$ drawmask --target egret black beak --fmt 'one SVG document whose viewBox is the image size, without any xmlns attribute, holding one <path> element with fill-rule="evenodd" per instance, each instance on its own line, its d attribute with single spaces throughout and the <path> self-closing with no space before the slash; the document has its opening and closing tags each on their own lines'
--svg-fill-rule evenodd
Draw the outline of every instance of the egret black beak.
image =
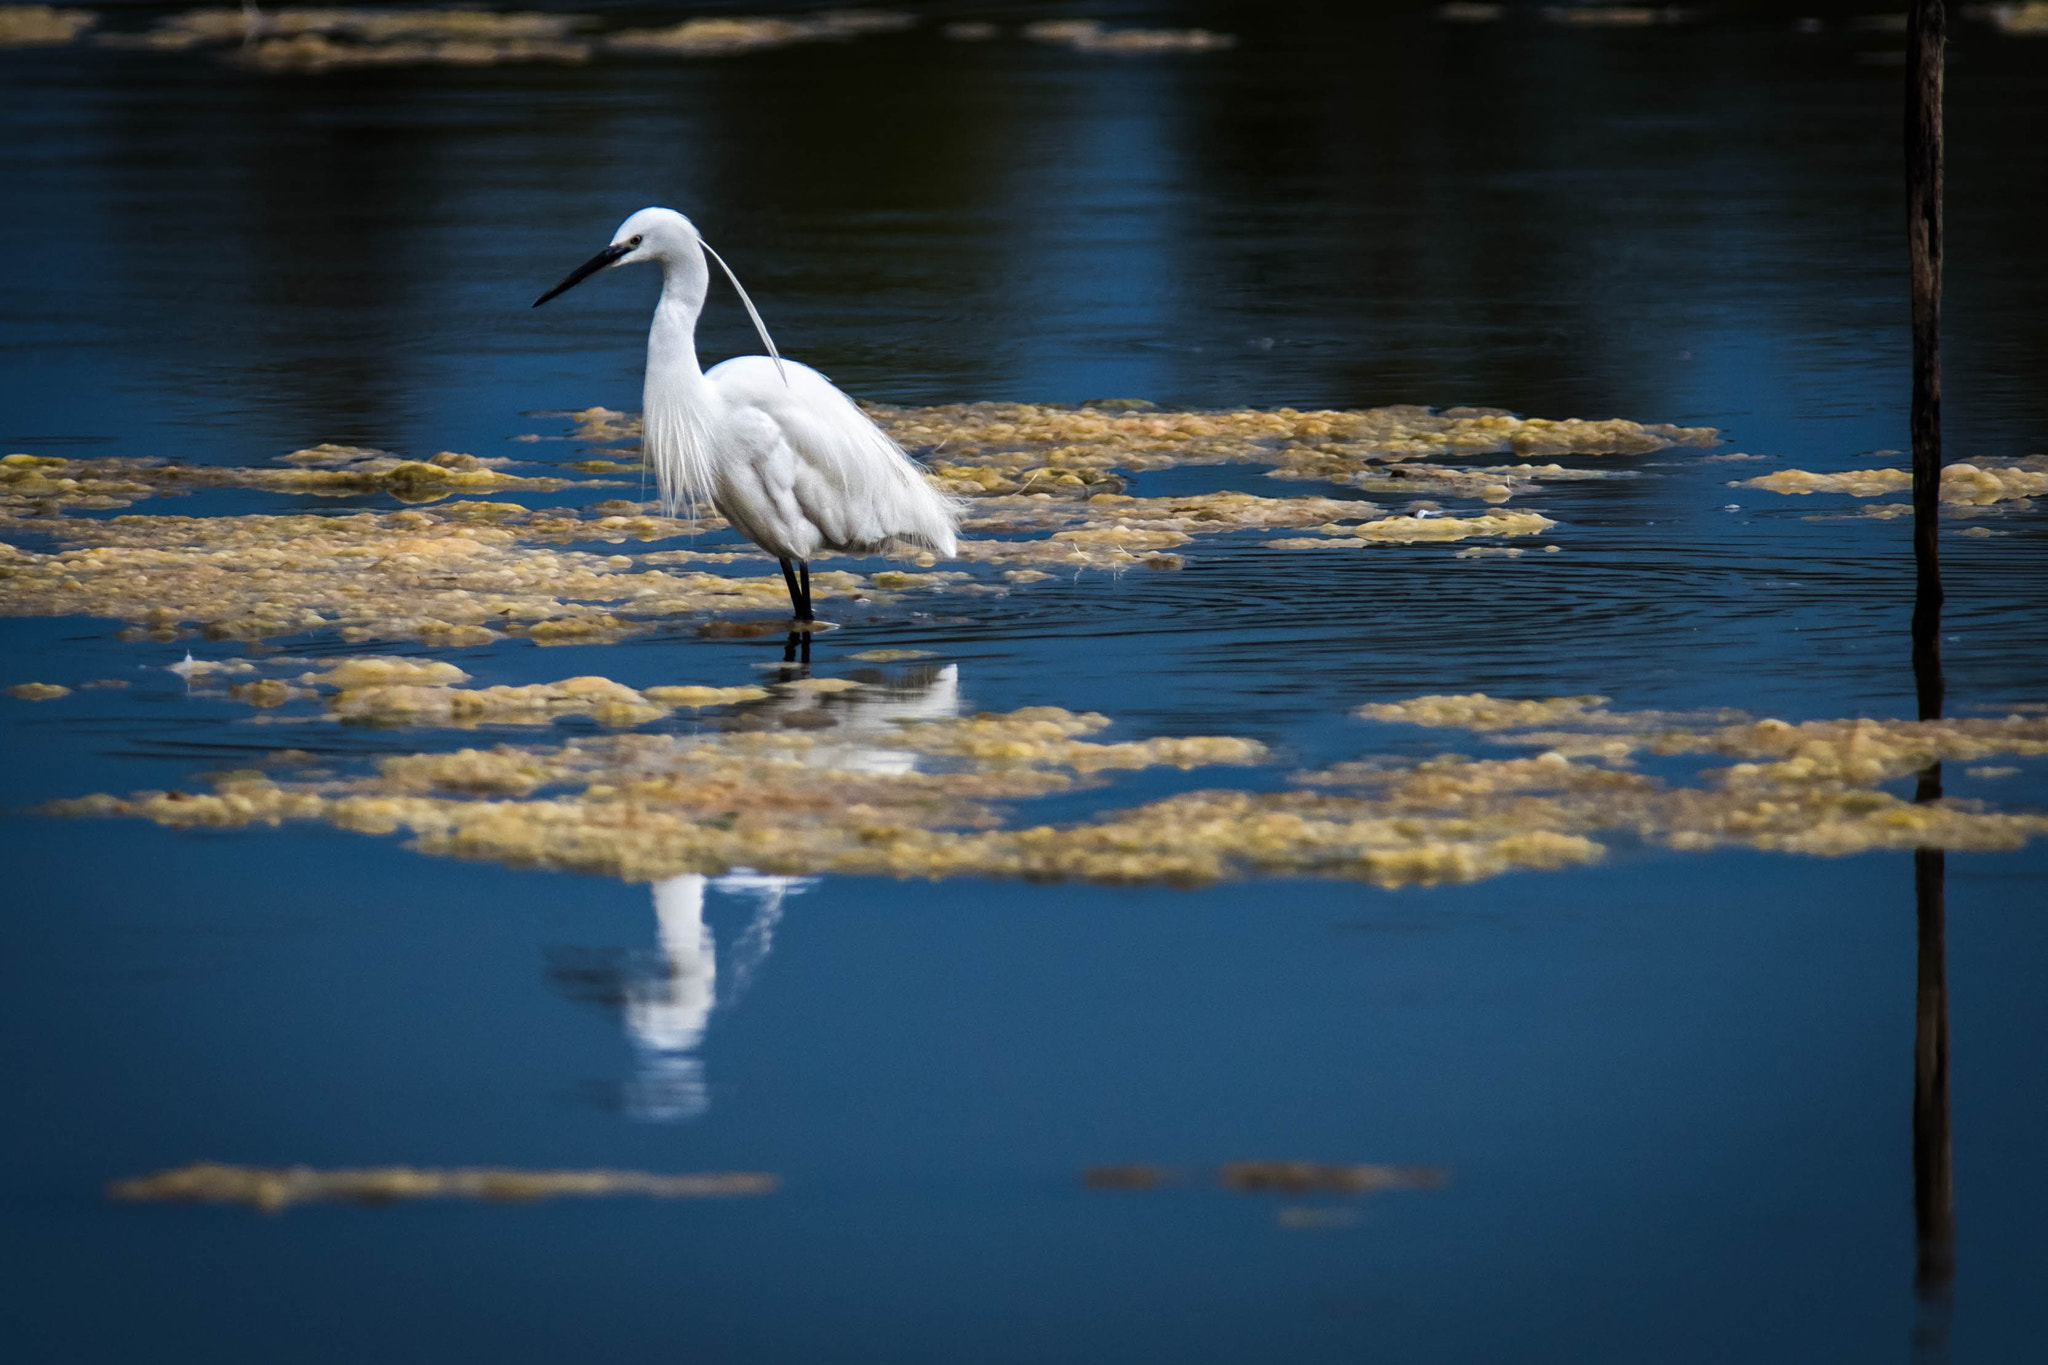
<svg viewBox="0 0 2048 1365">
<path fill-rule="evenodd" d="M 536 308 L 569 289 L 594 273 L 610 266 L 634 249 L 634 243 L 613 243 L 568 274 L 562 281 L 539 297 L 532 306 Z"/>
</svg>

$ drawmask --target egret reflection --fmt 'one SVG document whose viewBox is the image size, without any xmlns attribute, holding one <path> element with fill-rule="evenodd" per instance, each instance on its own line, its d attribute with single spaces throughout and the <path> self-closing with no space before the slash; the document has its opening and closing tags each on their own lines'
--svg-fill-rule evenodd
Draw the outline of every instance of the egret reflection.
<svg viewBox="0 0 2048 1365">
<path fill-rule="evenodd" d="M 623 986 L 624 1024 L 636 1054 L 634 1075 L 624 1089 L 624 1106 L 629 1116 L 649 1122 L 675 1122 L 694 1118 L 708 1109 L 708 1093 L 699 1049 L 716 1003 L 718 970 L 715 933 L 704 918 L 707 887 L 754 903 L 754 911 L 731 956 L 732 987 L 726 1004 L 736 1003 L 771 948 L 786 897 L 811 889 L 818 879 L 763 875 L 743 871 L 713 879 L 686 873 L 653 884 L 652 895 L 657 922 L 658 962 L 652 969 L 632 972 Z"/>
<path fill-rule="evenodd" d="M 817 888 L 820 878 L 769 874 L 742 867 L 716 877 L 691 872 L 660 880 L 651 887 L 657 937 L 654 953 L 557 955 L 549 973 L 565 995 L 618 1009 L 635 1057 L 632 1077 L 621 1087 L 622 1108 L 632 1119 L 673 1124 L 697 1118 L 709 1108 L 709 1090 L 701 1048 L 715 1009 L 737 1004 L 766 964 L 789 899 Z M 915 770 L 925 756 L 879 743 L 903 722 L 955 717 L 962 711 L 957 665 L 915 667 L 887 677 L 864 677 L 858 690 L 784 692 L 737 711 L 731 723 L 747 729 L 800 730 L 822 740 L 792 750 L 793 760 L 817 769 L 822 782 L 833 772 L 900 774 Z M 725 996 L 721 997 L 718 937 L 706 910 L 715 915 L 722 902 L 739 902 L 749 915 L 725 954 Z"/>
</svg>

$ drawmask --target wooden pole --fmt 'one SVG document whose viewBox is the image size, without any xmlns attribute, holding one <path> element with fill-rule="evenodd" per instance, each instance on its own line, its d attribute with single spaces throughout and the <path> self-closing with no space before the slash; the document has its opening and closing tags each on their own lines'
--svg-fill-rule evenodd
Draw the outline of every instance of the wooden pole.
<svg viewBox="0 0 2048 1365">
<path fill-rule="evenodd" d="M 1942 277 L 1943 103 L 1946 33 L 1945 0 L 1911 0 L 1908 29 L 1905 132 L 1908 243 L 1911 268 L 1912 375 L 1910 429 L 1912 457 L 1916 594 L 1914 621 L 1915 655 L 1921 719 L 1940 715 L 1939 616 L 1942 603 L 1938 542 L 1941 440 L 1939 332 Z"/>
<path fill-rule="evenodd" d="M 1920 719 L 1940 718 L 1944 700 L 1940 645 L 1942 593 L 1938 546 L 1941 457 L 1939 330 L 1942 275 L 1943 109 L 1946 28 L 1945 0 L 1910 0 L 1904 133 L 1911 288 L 1912 385 L 1910 418 L 1916 579 L 1912 658 Z M 1916 1240 L 1915 1289 L 1932 1319 L 1921 1328 L 1929 1357 L 1945 1356 L 1949 1295 L 1955 1271 L 1955 1229 L 1945 957 L 1945 854 L 1939 847 L 1916 850 L 1917 970 L 1913 1124 L 1914 1205 Z M 1939 800 L 1943 790 L 1939 763 L 1921 772 L 1916 801 Z"/>
</svg>

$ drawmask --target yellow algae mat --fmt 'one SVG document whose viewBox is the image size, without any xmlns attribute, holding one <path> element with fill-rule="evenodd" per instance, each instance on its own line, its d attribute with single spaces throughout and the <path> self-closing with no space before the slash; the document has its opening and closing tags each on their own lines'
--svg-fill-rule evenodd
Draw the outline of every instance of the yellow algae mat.
<svg viewBox="0 0 2048 1365">
<path fill-rule="evenodd" d="M 1476 880 L 1516 869 L 1558 868 L 1600 860 L 1614 836 L 1687 852 L 1734 846 L 1828 855 L 1923 846 L 2006 850 L 2048 830 L 2048 816 L 1999 813 L 1962 800 L 1916 804 L 1880 789 L 1935 762 L 2048 755 L 2048 715 L 1936 721 L 1835 720 L 1796 724 L 1735 714 L 1610 711 L 1596 697 L 1526 701 L 1475 696 L 1429 696 L 1360 708 L 1363 719 L 1431 728 L 1526 751 L 1514 756 L 1371 757 L 1286 774 L 1287 790 L 1201 789 L 1055 826 L 1015 820 L 1012 807 L 1037 796 L 1107 786 L 1116 772 L 1166 766 L 1192 771 L 1270 764 L 1273 756 L 1255 739 L 1224 735 L 1101 741 L 1108 717 L 1044 706 L 962 717 L 926 700 L 951 688 L 954 671 L 923 666 L 908 680 L 796 679 L 750 690 L 634 689 L 597 677 L 526 688 L 463 688 L 445 666 L 365 659 L 300 676 L 310 714 L 431 724 L 539 724 L 569 713 L 620 726 L 662 723 L 675 705 L 700 706 L 717 724 L 387 756 L 367 772 L 334 776 L 309 755 L 282 750 L 267 767 L 209 775 L 202 790 L 101 794 L 54 804 L 52 814 L 142 817 L 170 827 L 261 827 L 306 820 L 369 834 L 406 833 L 426 853 L 643 880 L 748 867 L 776 874 L 840 873 L 925 878 L 972 876 L 1187 885 L 1252 876 L 1318 876 L 1395 886 Z M 1700 771 L 1696 785 L 1674 785 L 1635 770 L 1639 755 L 1693 755 L 1734 762 Z"/>
<path fill-rule="evenodd" d="M 725 528 L 716 517 L 663 517 L 652 504 L 611 495 L 635 489 L 630 479 L 568 478 L 563 471 L 634 471 L 637 419 L 602 408 L 572 413 L 573 436 L 631 458 L 550 465 L 447 451 L 419 461 L 365 448 L 320 444 L 259 467 L 188 466 L 143 459 L 68 459 L 22 452 L 0 457 L 0 536 L 38 536 L 37 549 L 0 541 L 0 612 L 11 615 L 87 615 L 125 621 L 137 635 L 252 640 L 324 630 L 349 638 L 468 646 L 515 634 L 539 643 L 603 641 L 643 631 L 668 618 L 780 610 L 781 578 L 752 549 L 696 550 L 694 537 Z M 872 411 L 893 436 L 921 454 L 939 486 L 966 500 L 961 562 L 999 566 L 993 582 L 913 553 L 913 569 L 815 574 L 819 600 L 893 601 L 913 592 L 1002 592 L 1069 570 L 1182 567 L 1184 547 L 1222 533 L 1294 532 L 1261 542 L 1274 549 L 1337 549 L 1526 537 L 1555 527 L 1551 518 L 1493 506 L 1552 480 L 1612 477 L 1626 470 L 1562 467 L 1552 456 L 1619 457 L 1714 441 L 1713 431 L 1626 422 L 1529 419 L 1483 410 L 1158 412 L 1142 406 L 1064 408 L 1015 403 Z M 1268 496 L 1232 491 L 1173 497 L 1126 496 L 1120 473 L 1224 462 L 1269 465 L 1268 476 L 1407 494 L 1411 505 L 1393 514 L 1360 497 Z M 396 511 L 324 508 L 196 517 L 122 511 L 145 501 L 231 487 L 315 501 L 387 496 L 411 505 Z M 1428 460 L 1506 453 L 1548 462 L 1457 468 Z M 579 508 L 507 500 L 567 492 L 593 499 Z M 1435 498 L 1475 501 L 1473 512 L 1445 511 Z"/>
<path fill-rule="evenodd" d="M 106 1190 L 111 1198 L 132 1202 L 242 1203 L 273 1213 L 298 1204 L 321 1202 L 385 1203 L 402 1200 L 460 1198 L 499 1202 L 528 1202 L 561 1197 L 600 1197 L 630 1195 L 657 1198 L 712 1198 L 774 1193 L 780 1183 L 775 1175 L 754 1172 L 662 1174 L 628 1170 L 526 1170 L 503 1168 L 420 1168 L 397 1166 L 321 1170 L 302 1166 L 271 1168 L 203 1162 L 111 1183 Z"/>
<path fill-rule="evenodd" d="M 403 833 L 431 853 L 645 880 L 745 866 L 769 872 L 1011 877 L 1186 884 L 1249 876 L 1339 876 L 1395 887 L 1594 862 L 1616 838 L 1684 850 L 1736 845 L 1814 853 L 1909 847 L 2006 848 L 2041 832 L 2043 819 L 1953 801 L 1914 805 L 1881 788 L 1931 762 L 2048 753 L 2048 719 L 1808 722 L 1610 710 L 1596 701 L 1426 697 L 1362 708 L 1363 719 L 1462 732 L 1461 745 L 1518 745 L 1519 755 L 1370 758 L 1285 775 L 1284 790 L 1199 790 L 1052 826 L 1018 819 L 1019 802 L 1108 783 L 1119 770 L 1271 766 L 1257 739 L 1235 735 L 1103 740 L 1109 717 L 1048 707 L 963 717 L 946 670 L 925 665 L 899 676 L 637 689 L 598 675 L 485 687 L 445 660 L 193 661 L 177 667 L 191 686 L 220 688 L 265 722 L 528 730 L 573 716 L 614 732 L 394 756 L 340 776 L 287 749 L 262 768 L 209 775 L 199 790 L 104 794 L 58 804 L 60 813 L 138 816 L 173 826 L 262 826 L 308 820 L 372 834 Z M 736 573 L 756 552 L 695 548 L 720 523 L 609 495 L 627 480 L 565 478 L 561 466 L 444 452 L 425 461 L 331 444 L 294 452 L 259 470 L 12 455 L 0 461 L 0 531 L 41 541 L 0 546 L 0 611 L 119 619 L 131 638 L 259 639 L 300 634 L 466 646 L 517 635 L 536 643 L 612 641 L 677 618 L 782 611 L 780 575 Z M 1617 459 L 1714 441 L 1714 431 L 1627 422 L 1527 419 L 1487 409 L 1165 412 L 1140 403 L 870 409 L 966 507 L 961 560 L 1005 570 L 936 567 L 814 574 L 819 598 L 888 603 L 913 594 L 1008 593 L 1068 568 L 1178 567 L 1199 537 L 1244 532 L 1269 549 L 1359 550 L 1532 536 L 1556 523 L 1499 505 L 1555 479 L 1626 476 Z M 1420 500 L 1395 516 L 1355 496 L 1129 495 L 1125 476 L 1187 464 L 1261 465 L 1272 478 L 1467 500 L 1466 509 Z M 126 512 L 136 502 L 223 487 L 317 500 L 387 495 L 409 506 L 184 517 Z M 569 462 L 583 472 L 631 471 L 637 419 L 601 408 L 569 413 L 567 437 L 621 458 Z M 1954 478 L 1957 498 L 2023 497 L 2038 472 L 2026 462 Z M 1643 754 L 1732 759 L 1677 786 L 1636 770 Z M 12 695 L 67 706 L 65 684 L 21 680 Z M 586 491 L 596 502 L 572 508 L 490 499 Z M 1793 470 L 1755 483 L 1797 492 Z M 1443 464 L 1508 455 L 1521 464 Z M 1513 554 L 1496 543 L 1457 552 Z"/>
</svg>

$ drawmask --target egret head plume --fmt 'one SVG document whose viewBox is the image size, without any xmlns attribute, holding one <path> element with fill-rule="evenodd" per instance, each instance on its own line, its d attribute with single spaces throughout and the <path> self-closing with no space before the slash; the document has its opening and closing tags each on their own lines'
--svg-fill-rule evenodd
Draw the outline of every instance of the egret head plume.
<svg viewBox="0 0 2048 1365">
<path fill-rule="evenodd" d="M 783 367 L 781 357 L 766 328 L 763 320 L 735 274 L 723 258 L 699 236 L 699 243 L 707 255 L 718 264 L 737 292 L 768 354 L 774 361 L 786 386 L 789 382 L 787 372 Z"/>
</svg>

